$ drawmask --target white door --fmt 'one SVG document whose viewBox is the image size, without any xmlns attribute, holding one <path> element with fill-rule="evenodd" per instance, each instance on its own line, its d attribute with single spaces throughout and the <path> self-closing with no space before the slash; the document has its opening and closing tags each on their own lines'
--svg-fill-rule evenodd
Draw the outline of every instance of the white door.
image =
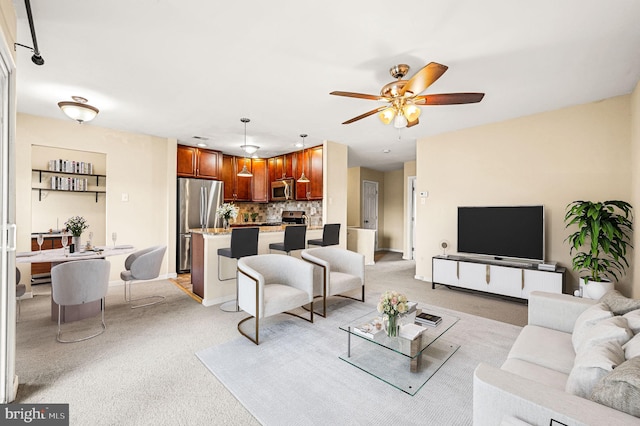
<svg viewBox="0 0 640 426">
<path fill-rule="evenodd" d="M 15 373 L 15 340 L 16 326 L 15 261 L 16 231 L 15 224 L 15 172 L 14 168 L 15 160 L 14 136 L 15 122 L 15 91 L 14 72 L 15 68 L 4 37 L 0 34 L 0 189 L 1 193 L 0 206 L 0 354 L 0 403 L 9 403 L 15 399 L 14 387 Z"/>
<path fill-rule="evenodd" d="M 377 230 L 378 226 L 378 182 L 370 181 L 363 181 L 362 202 L 363 205 L 362 210 L 362 227 L 365 229 L 370 229 Z M 378 243 L 378 236 L 376 231 L 375 248 L 377 251 Z"/>
</svg>

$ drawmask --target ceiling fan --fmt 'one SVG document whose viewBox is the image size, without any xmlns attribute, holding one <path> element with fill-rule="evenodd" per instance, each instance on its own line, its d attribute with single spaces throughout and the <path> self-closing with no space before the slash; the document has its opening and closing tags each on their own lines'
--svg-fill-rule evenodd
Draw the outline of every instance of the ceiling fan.
<svg viewBox="0 0 640 426">
<path fill-rule="evenodd" d="M 349 124 L 377 113 L 384 124 L 389 124 L 393 121 L 395 128 L 411 127 L 419 123 L 418 119 L 421 113 L 419 106 L 432 105 L 446 105 L 476 103 L 483 99 L 485 93 L 456 93 L 425 95 L 419 95 L 444 74 L 448 67 L 439 63 L 431 62 L 418 71 L 415 75 L 408 80 L 401 79 L 408 73 L 410 67 L 405 64 L 396 65 L 389 70 L 390 74 L 397 80 L 383 86 L 379 96 L 366 94 L 340 91 L 332 91 L 331 95 L 350 97 L 388 102 L 390 104 L 379 107 L 344 122 L 341 124 Z"/>
</svg>

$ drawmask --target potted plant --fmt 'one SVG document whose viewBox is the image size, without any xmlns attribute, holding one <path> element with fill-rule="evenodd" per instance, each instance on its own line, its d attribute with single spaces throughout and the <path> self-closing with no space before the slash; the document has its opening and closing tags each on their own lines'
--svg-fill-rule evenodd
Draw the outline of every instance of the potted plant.
<svg viewBox="0 0 640 426">
<path fill-rule="evenodd" d="M 257 218 L 259 214 L 256 212 L 252 212 L 251 215 L 252 222 L 256 222 Z"/>
<path fill-rule="evenodd" d="M 66 221 L 64 225 L 67 231 L 71 233 L 73 237 L 73 245 L 79 249 L 81 243 L 80 239 L 83 231 L 89 227 L 84 218 L 80 216 L 76 216 L 70 218 Z"/>
<path fill-rule="evenodd" d="M 613 281 L 618 279 L 625 271 L 629 264 L 626 258 L 627 252 L 627 247 L 631 247 L 632 219 L 632 207 L 628 202 L 613 200 L 604 202 L 574 201 L 568 205 L 565 220 L 567 228 L 575 225 L 579 228 L 566 238 L 570 244 L 570 253 L 577 252 L 572 260 L 572 268 L 576 271 L 589 273 L 581 278 L 584 280 L 587 294 L 594 299 L 598 299 L 605 293 L 614 287 Z"/>
</svg>

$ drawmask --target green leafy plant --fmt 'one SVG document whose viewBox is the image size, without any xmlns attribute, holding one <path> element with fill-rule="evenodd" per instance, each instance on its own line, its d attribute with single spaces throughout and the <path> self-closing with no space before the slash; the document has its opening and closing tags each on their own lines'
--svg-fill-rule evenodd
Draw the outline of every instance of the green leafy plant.
<svg viewBox="0 0 640 426">
<path fill-rule="evenodd" d="M 583 277 L 586 284 L 588 280 L 599 282 L 604 279 L 613 280 L 618 280 L 620 275 L 624 274 L 625 270 L 629 265 L 626 259 L 627 248 L 631 246 L 632 220 L 633 220 L 632 207 L 628 202 L 613 200 L 604 202 L 574 201 L 568 205 L 564 220 L 567 228 L 574 226 L 579 227 L 576 231 L 567 237 L 571 247 L 570 254 L 576 253 L 572 260 L 572 269 L 579 272 L 589 272 L 588 276 Z"/>
<path fill-rule="evenodd" d="M 75 237 L 80 237 L 83 231 L 89 227 L 84 218 L 80 216 L 76 216 L 68 219 L 64 224 L 67 231 L 71 233 Z"/>
</svg>

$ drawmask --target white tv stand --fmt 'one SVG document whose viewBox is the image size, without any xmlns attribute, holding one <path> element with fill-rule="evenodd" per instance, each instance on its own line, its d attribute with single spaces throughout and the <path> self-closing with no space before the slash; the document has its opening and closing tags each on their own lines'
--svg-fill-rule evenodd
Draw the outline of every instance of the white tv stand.
<svg viewBox="0 0 640 426">
<path fill-rule="evenodd" d="M 436 256 L 432 258 L 432 286 L 435 290 L 435 284 L 467 289 L 528 300 L 530 291 L 542 291 L 554 293 L 563 293 L 565 268 L 559 267 L 554 271 L 538 270 L 536 264 L 526 262 L 477 258 L 454 255 L 447 256 Z"/>
</svg>

